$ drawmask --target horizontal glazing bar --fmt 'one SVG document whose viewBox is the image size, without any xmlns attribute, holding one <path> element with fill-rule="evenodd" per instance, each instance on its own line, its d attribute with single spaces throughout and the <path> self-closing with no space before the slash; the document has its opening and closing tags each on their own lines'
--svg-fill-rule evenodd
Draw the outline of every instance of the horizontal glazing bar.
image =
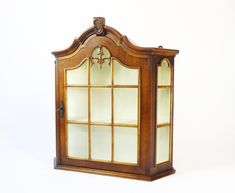
<svg viewBox="0 0 235 193">
<path fill-rule="evenodd" d="M 89 86 L 87 85 L 75 85 L 69 84 L 71 85 L 65 85 L 65 87 L 74 87 L 85 88 L 83 87 L 87 88 Z"/>
<path fill-rule="evenodd" d="M 79 87 L 83 88 L 83 87 L 98 88 L 138 88 L 138 85 L 64 85 L 67 87 Z"/>
<path fill-rule="evenodd" d="M 162 123 L 164 124 L 159 124 L 155 126 L 159 128 L 160 127 L 164 127 L 172 125 L 169 123 Z"/>
<path fill-rule="evenodd" d="M 161 85 L 157 86 L 157 88 L 173 88 L 173 86 L 169 85 Z"/>
<path fill-rule="evenodd" d="M 105 126 L 109 126 L 124 127 L 132 127 L 136 128 L 139 126 L 135 124 L 116 123 L 116 124 L 107 123 L 91 122 L 90 121 L 90 125 L 96 125 Z M 67 124 L 79 124 L 88 125 L 88 122 L 85 122 L 73 120 L 69 120 L 68 119 Z"/>
<path fill-rule="evenodd" d="M 113 88 L 138 88 L 138 85 L 113 85 Z"/>
</svg>

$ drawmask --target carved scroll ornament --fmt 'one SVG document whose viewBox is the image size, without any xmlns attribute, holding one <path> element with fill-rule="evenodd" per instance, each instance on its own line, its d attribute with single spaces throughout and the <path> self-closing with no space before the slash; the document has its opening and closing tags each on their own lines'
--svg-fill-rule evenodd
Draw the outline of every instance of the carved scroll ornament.
<svg viewBox="0 0 235 193">
<path fill-rule="evenodd" d="M 105 18 L 103 17 L 94 17 L 93 20 L 94 25 L 95 29 L 96 35 L 105 35 L 105 28 L 104 30 L 105 22 Z"/>
</svg>

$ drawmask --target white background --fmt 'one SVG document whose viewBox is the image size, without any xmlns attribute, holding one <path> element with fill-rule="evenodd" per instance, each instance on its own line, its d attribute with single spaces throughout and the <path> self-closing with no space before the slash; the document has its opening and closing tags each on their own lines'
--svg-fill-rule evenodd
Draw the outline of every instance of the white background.
<svg viewBox="0 0 235 193">
<path fill-rule="evenodd" d="M 4 193 L 81 192 L 110 192 L 114 193 L 127 192 L 159 192 L 164 193 L 181 192 L 235 192 L 235 77 L 235 0 L 229 0 L 166 0 L 162 1 L 154 0 L 135 1 L 87 0 L 78 1 L 40 0 L 0 0 L 0 192 Z M 175 80 L 175 110 L 174 163 L 177 173 L 153 182 L 147 182 L 95 175 L 57 170 L 53 170 L 53 158 L 55 154 L 54 87 L 54 58 L 49 52 L 66 48 L 72 43 L 73 38 L 92 25 L 93 16 L 106 16 L 106 24 L 115 28 L 141 46 L 157 46 L 162 45 L 167 48 L 180 49 L 180 54 L 176 57 Z"/>
</svg>

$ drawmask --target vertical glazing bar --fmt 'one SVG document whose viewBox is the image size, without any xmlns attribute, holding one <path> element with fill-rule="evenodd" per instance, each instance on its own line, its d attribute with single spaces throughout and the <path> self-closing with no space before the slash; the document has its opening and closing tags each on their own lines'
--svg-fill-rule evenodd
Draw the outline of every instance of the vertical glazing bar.
<svg viewBox="0 0 235 193">
<path fill-rule="evenodd" d="M 67 93 L 68 87 L 67 89 L 65 85 L 67 84 L 67 72 L 68 71 L 64 70 L 64 84 L 63 86 L 64 90 L 64 94 L 63 92 L 64 96 L 65 114 L 64 120 L 65 120 L 64 124 L 65 128 L 65 141 L 66 145 L 65 143 L 66 149 L 66 157 L 68 157 L 68 126 L 67 122 L 68 118 L 66 117 L 68 117 L 67 102 Z"/>
<path fill-rule="evenodd" d="M 114 81 L 114 69 L 113 58 L 111 58 L 111 74 L 112 72 L 111 77 L 112 78 L 111 81 L 112 86 L 111 91 L 111 111 L 112 115 L 111 116 L 111 126 L 112 124 L 111 128 L 112 142 L 111 158 L 111 162 L 115 161 L 114 160 L 114 93 L 113 89 Z"/>
<path fill-rule="evenodd" d="M 88 141 L 89 155 L 88 159 L 91 160 L 91 120 L 90 116 L 91 118 L 90 114 L 91 112 L 90 101 L 90 65 L 91 67 L 90 62 L 91 64 L 90 58 L 88 58 Z"/>
<path fill-rule="evenodd" d="M 137 109 L 137 164 L 141 163 L 140 162 L 140 68 L 138 68 L 138 97 L 137 106 L 138 104 Z"/>
<path fill-rule="evenodd" d="M 173 98 L 174 92 L 173 94 L 174 90 L 174 69 L 173 64 L 169 64 L 170 68 L 171 68 L 170 73 L 171 73 L 170 78 L 170 86 L 171 84 L 172 88 L 170 88 L 170 129 L 169 136 L 170 134 L 169 139 L 169 148 L 170 148 L 169 152 L 170 156 L 169 154 L 169 160 L 172 161 L 172 156 L 173 140 Z"/>
<path fill-rule="evenodd" d="M 158 115 L 157 117 L 158 109 L 158 94 L 159 88 L 158 89 L 159 84 L 158 82 L 159 72 L 159 68 L 160 64 L 157 64 L 156 73 L 155 71 L 156 75 L 156 80 L 155 78 L 156 84 L 155 100 L 156 105 L 155 103 L 155 109 L 156 107 L 155 112 L 156 114 L 155 115 L 156 121 L 155 126 L 156 124 L 155 129 L 155 158 L 154 156 L 155 160 L 155 165 L 157 165 L 157 161 L 158 155 L 157 149 L 158 143 L 157 145 L 158 126 Z"/>
</svg>

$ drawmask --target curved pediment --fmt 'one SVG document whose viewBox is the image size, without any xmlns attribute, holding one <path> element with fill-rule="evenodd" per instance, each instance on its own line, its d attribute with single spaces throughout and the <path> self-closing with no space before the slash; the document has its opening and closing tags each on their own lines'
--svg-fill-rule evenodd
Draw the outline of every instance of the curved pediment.
<svg viewBox="0 0 235 193">
<path fill-rule="evenodd" d="M 177 50 L 165 49 L 160 46 L 159 48 L 149 47 L 140 47 L 130 42 L 128 38 L 120 33 L 118 31 L 111 27 L 105 25 L 105 19 L 101 17 L 95 17 L 93 21 L 94 25 L 94 26 L 89 28 L 84 32 L 77 38 L 75 38 L 72 44 L 67 48 L 63 50 L 51 52 L 56 57 L 60 57 L 67 56 L 71 54 L 77 50 L 80 46 L 84 46 L 87 40 L 89 40 L 98 36 L 105 36 L 113 41 L 118 46 L 122 47 L 128 54 L 137 56 L 146 55 L 156 55 L 175 56 L 179 51 Z"/>
</svg>

